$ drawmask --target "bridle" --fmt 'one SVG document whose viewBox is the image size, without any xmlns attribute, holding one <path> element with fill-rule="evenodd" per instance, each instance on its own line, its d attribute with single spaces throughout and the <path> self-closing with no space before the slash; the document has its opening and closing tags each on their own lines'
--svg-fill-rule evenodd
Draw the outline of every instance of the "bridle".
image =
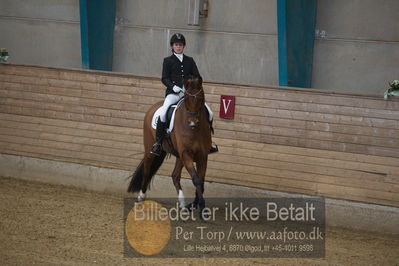
<svg viewBox="0 0 399 266">
<path fill-rule="evenodd" d="M 190 93 L 186 90 L 184 93 L 184 97 L 194 97 L 195 99 L 200 98 L 200 94 L 203 90 L 202 86 L 201 89 L 195 93 L 193 94 Z M 201 106 L 201 107 L 198 111 L 194 112 L 189 111 L 186 106 L 185 111 L 191 116 L 193 116 L 197 118 L 199 117 L 200 112 L 204 107 L 205 106 Z M 198 126 L 196 125 L 192 125 L 193 127 Z"/>
</svg>

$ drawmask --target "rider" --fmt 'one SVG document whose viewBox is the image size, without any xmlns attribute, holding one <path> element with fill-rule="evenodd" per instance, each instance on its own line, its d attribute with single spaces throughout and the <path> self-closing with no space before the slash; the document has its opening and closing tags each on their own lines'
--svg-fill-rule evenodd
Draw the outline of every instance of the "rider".
<svg viewBox="0 0 399 266">
<path fill-rule="evenodd" d="M 169 106 L 178 102 L 183 97 L 184 93 L 183 81 L 184 77 L 194 76 L 195 77 L 201 77 L 195 62 L 193 58 L 183 54 L 186 43 L 184 36 L 179 33 L 175 33 L 170 40 L 170 45 L 173 53 L 171 56 L 164 58 L 162 73 L 162 83 L 166 86 L 165 99 L 161 109 L 160 116 L 157 122 L 156 133 L 156 142 L 153 146 L 151 152 L 153 154 L 159 156 L 162 150 L 162 141 L 166 133 L 166 114 Z M 212 122 L 213 114 L 209 108 L 210 125 L 212 130 Z M 218 148 L 211 147 L 210 153 L 217 152 Z"/>
</svg>

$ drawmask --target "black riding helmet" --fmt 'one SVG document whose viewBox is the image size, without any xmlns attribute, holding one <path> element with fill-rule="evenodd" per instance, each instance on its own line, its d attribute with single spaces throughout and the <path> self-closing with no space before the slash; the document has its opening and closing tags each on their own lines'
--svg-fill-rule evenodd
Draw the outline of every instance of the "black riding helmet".
<svg viewBox="0 0 399 266">
<path fill-rule="evenodd" d="M 173 35 L 172 36 L 170 40 L 170 46 L 174 45 L 172 44 L 175 43 L 182 43 L 184 47 L 186 44 L 185 38 L 182 34 L 178 33 L 176 33 Z"/>
</svg>

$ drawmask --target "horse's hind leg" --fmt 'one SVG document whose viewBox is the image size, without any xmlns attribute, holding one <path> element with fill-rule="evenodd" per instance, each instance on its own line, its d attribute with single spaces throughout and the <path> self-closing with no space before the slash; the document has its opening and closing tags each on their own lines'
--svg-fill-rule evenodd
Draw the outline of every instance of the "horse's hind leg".
<svg viewBox="0 0 399 266">
<path fill-rule="evenodd" d="M 185 206 L 185 199 L 180 182 L 182 169 L 184 165 L 183 166 L 183 162 L 178 158 L 176 158 L 175 166 L 173 172 L 172 171 L 172 176 L 173 182 L 177 192 L 180 208 L 184 208 Z"/>
<path fill-rule="evenodd" d="M 137 200 L 140 202 L 140 201 L 144 200 L 146 196 L 145 194 L 147 190 L 149 183 L 151 179 L 150 174 L 151 166 L 154 159 L 154 157 L 152 156 L 145 156 L 143 164 L 144 164 L 143 173 L 143 177 L 141 185 L 141 189 L 139 192 Z"/>
</svg>

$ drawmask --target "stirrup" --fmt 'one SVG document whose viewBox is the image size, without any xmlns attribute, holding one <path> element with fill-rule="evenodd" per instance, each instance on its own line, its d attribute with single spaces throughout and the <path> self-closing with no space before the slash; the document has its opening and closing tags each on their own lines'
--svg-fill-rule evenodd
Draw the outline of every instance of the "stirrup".
<svg viewBox="0 0 399 266">
<path fill-rule="evenodd" d="M 209 154 L 216 153 L 219 151 L 218 147 L 215 143 L 215 147 L 212 147 L 212 145 L 209 151 Z"/>
<path fill-rule="evenodd" d="M 160 156 L 162 151 L 162 145 L 160 143 L 156 142 L 153 146 L 150 152 L 150 154 L 157 155 L 155 156 Z"/>
</svg>

